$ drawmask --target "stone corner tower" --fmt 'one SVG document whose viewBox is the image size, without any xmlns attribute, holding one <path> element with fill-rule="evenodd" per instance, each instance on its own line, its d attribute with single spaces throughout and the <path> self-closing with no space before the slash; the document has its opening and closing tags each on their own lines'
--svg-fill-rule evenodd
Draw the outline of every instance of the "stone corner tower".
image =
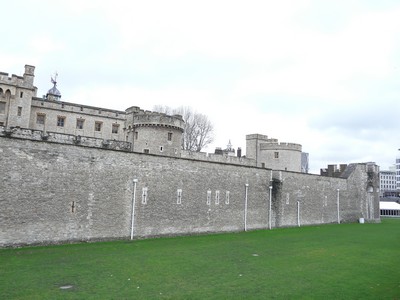
<svg viewBox="0 0 400 300">
<path fill-rule="evenodd" d="M 34 85 L 34 75 L 35 67 L 31 65 L 25 65 L 24 75 L 22 76 L 13 75 L 9 77 L 7 73 L 0 72 L 0 125 L 7 127 L 15 127 L 28 128 L 29 126 L 31 107 L 32 98 L 36 97 L 37 89 Z"/>
</svg>

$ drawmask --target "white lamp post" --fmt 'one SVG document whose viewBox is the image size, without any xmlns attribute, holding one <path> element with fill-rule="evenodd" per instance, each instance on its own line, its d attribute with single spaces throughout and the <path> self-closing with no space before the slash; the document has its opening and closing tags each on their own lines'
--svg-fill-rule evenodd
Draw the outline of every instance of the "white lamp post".
<svg viewBox="0 0 400 300">
<path fill-rule="evenodd" d="M 269 187 L 269 228 L 271 231 L 271 223 L 272 219 L 271 216 L 272 208 L 271 210 L 272 206 L 272 187 L 273 189 L 272 185 L 270 186 Z"/>
<path fill-rule="evenodd" d="M 337 189 L 337 221 L 339 225 L 340 223 L 340 189 Z"/>
<path fill-rule="evenodd" d="M 247 206 L 248 198 L 247 200 L 248 196 L 248 188 L 249 184 L 245 184 L 245 206 L 244 223 L 244 228 L 246 232 L 247 230 Z"/>
<path fill-rule="evenodd" d="M 132 204 L 132 208 L 131 225 L 131 234 L 130 238 L 132 241 L 133 237 L 134 223 L 135 207 L 136 189 L 136 185 L 138 181 L 137 179 L 133 179 L 133 191 Z"/>
<path fill-rule="evenodd" d="M 297 215 L 298 227 L 300 227 L 300 201 L 297 201 Z"/>
</svg>

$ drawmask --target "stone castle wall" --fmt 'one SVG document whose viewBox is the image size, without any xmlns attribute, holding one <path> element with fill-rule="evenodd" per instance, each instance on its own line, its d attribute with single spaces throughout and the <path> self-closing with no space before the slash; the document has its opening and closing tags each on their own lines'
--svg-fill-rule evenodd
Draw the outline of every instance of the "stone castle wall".
<svg viewBox="0 0 400 300">
<path fill-rule="evenodd" d="M 337 188 L 340 196 L 340 215 L 342 221 L 356 221 L 361 217 L 379 221 L 378 200 L 377 193 L 368 187 L 375 184 L 374 170 L 364 164 L 354 164 L 346 178 L 329 178 L 313 175 L 282 171 L 278 172 L 268 169 L 217 162 L 169 157 L 148 154 L 119 151 L 5 137 L 0 137 L 0 179 L 1 185 L 0 202 L 2 206 L 0 213 L 0 246 L 14 246 L 24 244 L 47 243 L 87 240 L 129 238 L 131 230 L 131 217 L 134 186 L 133 180 L 137 178 L 135 204 L 134 238 L 143 237 L 243 230 L 269 228 L 269 187 L 272 182 L 271 221 L 273 227 L 298 226 L 297 201 L 300 202 L 300 221 L 302 225 L 337 222 Z M 246 193 L 247 197 L 247 213 L 245 217 Z"/>
</svg>

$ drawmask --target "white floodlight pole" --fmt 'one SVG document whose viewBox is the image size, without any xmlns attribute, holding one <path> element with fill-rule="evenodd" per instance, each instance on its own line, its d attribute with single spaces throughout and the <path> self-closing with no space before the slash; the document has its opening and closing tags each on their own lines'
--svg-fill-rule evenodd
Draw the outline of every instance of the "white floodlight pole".
<svg viewBox="0 0 400 300">
<path fill-rule="evenodd" d="M 271 231 L 271 223 L 272 217 L 271 219 L 272 203 L 272 187 L 273 189 L 272 185 L 270 186 L 269 187 L 269 228 Z"/>
<path fill-rule="evenodd" d="M 133 179 L 133 191 L 132 204 L 132 208 L 131 225 L 131 234 L 130 239 L 133 240 L 134 223 L 135 209 L 136 190 L 136 185 L 138 181 L 137 179 Z"/>
<path fill-rule="evenodd" d="M 300 227 L 300 201 L 297 201 L 297 213 L 298 227 Z"/>
<path fill-rule="evenodd" d="M 337 189 L 337 221 L 339 225 L 340 223 L 340 189 Z"/>
<path fill-rule="evenodd" d="M 247 213 L 248 197 L 248 188 L 249 184 L 246 183 L 245 186 L 245 206 L 244 223 L 244 230 L 247 231 Z"/>
</svg>

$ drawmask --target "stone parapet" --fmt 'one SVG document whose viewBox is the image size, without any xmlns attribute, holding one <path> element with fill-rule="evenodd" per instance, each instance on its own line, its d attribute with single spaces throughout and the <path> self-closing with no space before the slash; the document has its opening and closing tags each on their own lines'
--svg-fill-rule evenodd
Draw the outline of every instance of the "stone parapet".
<svg viewBox="0 0 400 300">
<path fill-rule="evenodd" d="M 123 151 L 131 151 L 131 143 L 122 141 L 104 139 L 77 135 L 68 134 L 53 132 L 46 132 L 38 130 L 27 129 L 15 127 L 16 128 L 7 128 L 3 126 L 0 126 L 0 137 L 5 137 L 30 140 L 47 142 L 65 144 L 88 147 L 108 149 Z"/>
<path fill-rule="evenodd" d="M 302 152 L 302 146 L 301 144 L 282 142 L 269 142 L 265 143 L 261 143 L 260 145 L 260 149 L 263 150 L 289 150 Z"/>
<path fill-rule="evenodd" d="M 181 150 L 181 158 L 183 158 L 202 161 L 213 162 L 225 163 L 235 165 L 250 166 L 254 167 L 256 166 L 256 162 L 255 160 L 244 157 L 240 157 L 225 155 L 216 154 L 203 152 L 193 152 L 185 150 Z"/>
</svg>

